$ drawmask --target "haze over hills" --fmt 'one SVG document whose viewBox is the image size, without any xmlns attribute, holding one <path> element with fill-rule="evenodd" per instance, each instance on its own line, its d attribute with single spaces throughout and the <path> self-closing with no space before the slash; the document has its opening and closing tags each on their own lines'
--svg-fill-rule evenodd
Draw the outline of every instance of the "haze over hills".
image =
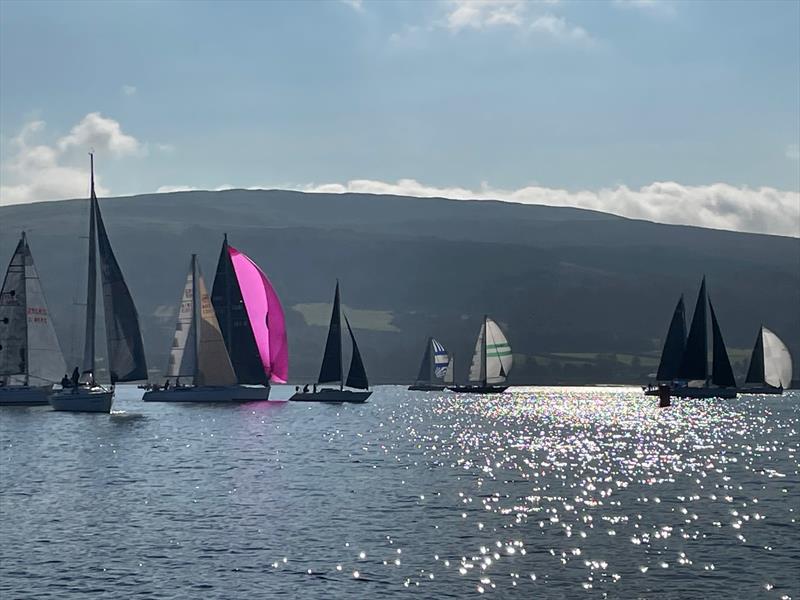
<svg viewBox="0 0 800 600">
<path fill-rule="evenodd" d="M 224 231 L 231 244 L 249 254 L 266 271 L 282 299 L 287 316 L 292 381 L 311 381 L 318 372 L 335 279 L 342 281 L 342 300 L 354 324 L 370 378 L 376 382 L 408 382 L 415 377 L 426 336 L 434 335 L 456 354 L 457 377 L 464 379 L 482 314 L 489 313 L 506 331 L 515 353 L 514 383 L 639 382 L 652 371 L 677 297 L 683 292 L 691 314 L 701 276 L 706 273 L 710 292 L 737 375 L 742 376 L 760 323 L 780 334 L 795 356 L 795 378 L 800 364 L 800 249 L 799 239 L 649 223 L 586 210 L 495 202 L 346 194 L 306 194 L 299 192 L 230 190 L 218 192 L 195 191 L 101 199 L 101 208 L 117 256 L 139 310 L 151 369 L 164 369 L 190 253 L 197 253 L 210 286 Z M 82 308 L 73 302 L 83 302 L 88 204 L 84 199 L 0 207 L 0 257 L 4 268 L 22 229 L 27 231 L 64 350 L 71 365 L 82 345 Z"/>
</svg>

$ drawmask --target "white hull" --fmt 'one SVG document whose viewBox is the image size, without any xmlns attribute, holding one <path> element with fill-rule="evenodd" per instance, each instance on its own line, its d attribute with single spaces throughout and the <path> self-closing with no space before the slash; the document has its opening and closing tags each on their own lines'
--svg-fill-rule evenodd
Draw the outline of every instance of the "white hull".
<svg viewBox="0 0 800 600">
<path fill-rule="evenodd" d="M 52 386 L 35 387 L 10 385 L 0 387 L 0 406 L 30 406 L 45 405 L 49 404 L 48 398 L 52 392 Z"/>
<path fill-rule="evenodd" d="M 146 392 L 143 396 L 143 402 L 183 402 L 206 403 L 232 403 L 256 401 L 265 401 L 269 399 L 270 387 L 251 387 L 239 385 L 235 386 L 185 386 L 176 388 L 153 390 Z"/>
<path fill-rule="evenodd" d="M 114 391 L 99 387 L 88 388 L 88 386 L 76 389 L 67 389 L 50 396 L 49 401 L 53 409 L 57 411 L 84 412 L 110 413 L 113 400 Z"/>
</svg>

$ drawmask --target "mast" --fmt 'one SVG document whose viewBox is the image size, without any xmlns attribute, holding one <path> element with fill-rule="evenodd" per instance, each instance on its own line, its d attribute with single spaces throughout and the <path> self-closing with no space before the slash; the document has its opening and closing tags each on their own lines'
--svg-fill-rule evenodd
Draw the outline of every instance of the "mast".
<svg viewBox="0 0 800 600">
<path fill-rule="evenodd" d="M 341 310 L 340 299 L 339 280 L 337 279 L 335 294 L 336 300 L 334 310 L 338 311 L 337 320 L 339 324 L 338 331 L 339 357 L 340 390 L 343 390 L 344 384 L 345 383 L 343 369 L 342 341 L 341 322 Z M 349 322 L 348 327 L 349 329 Z"/>
<path fill-rule="evenodd" d="M 96 199 L 93 164 L 93 153 L 89 153 L 90 159 L 90 180 L 91 184 L 90 201 L 89 244 L 87 286 L 87 293 L 83 366 L 83 374 L 90 374 L 91 380 L 94 381 L 95 361 L 95 339 L 96 317 L 96 278 L 97 274 L 96 259 Z"/>
<path fill-rule="evenodd" d="M 232 308 L 231 304 L 232 298 L 231 294 L 230 273 L 231 269 L 227 268 L 227 264 L 230 260 L 228 250 L 228 246 L 227 233 L 224 233 L 223 249 L 222 250 L 224 256 L 227 262 L 224 271 L 224 290 L 225 296 L 226 316 L 225 339 L 226 347 L 231 348 L 232 322 Z"/>
<path fill-rule="evenodd" d="M 487 384 L 487 326 L 488 316 L 484 314 L 484 320 L 482 332 L 482 344 L 481 367 L 482 380 L 484 388 Z"/>
<path fill-rule="evenodd" d="M 703 277 L 694 312 L 682 359 L 677 374 L 677 379 L 688 380 L 708 380 L 708 356 L 707 311 L 706 307 L 707 301 L 705 276 Z"/>
<path fill-rule="evenodd" d="M 26 289 L 25 298 L 25 316 L 24 320 L 25 324 L 24 366 L 24 384 L 28 387 L 30 379 L 30 341 L 28 333 L 27 312 L 27 269 L 23 267 L 23 274 L 22 281 Z M 30 252 L 28 245 L 25 230 L 21 234 L 21 242 L 23 247 L 24 259 L 23 265 L 27 264 L 27 258 Z"/>
<path fill-rule="evenodd" d="M 194 353 L 194 370 L 192 379 L 195 387 L 199 378 L 200 365 L 201 321 L 200 322 L 201 309 L 197 283 L 198 279 L 197 258 L 197 254 L 192 254 L 191 260 L 192 278 L 192 322 L 191 327 L 194 327 L 195 335 L 193 351 Z"/>
<path fill-rule="evenodd" d="M 343 389 L 343 372 L 342 349 L 341 318 L 339 284 L 337 279 L 336 289 L 327 338 L 318 380 L 318 384 L 340 382 L 340 389 Z"/>
</svg>

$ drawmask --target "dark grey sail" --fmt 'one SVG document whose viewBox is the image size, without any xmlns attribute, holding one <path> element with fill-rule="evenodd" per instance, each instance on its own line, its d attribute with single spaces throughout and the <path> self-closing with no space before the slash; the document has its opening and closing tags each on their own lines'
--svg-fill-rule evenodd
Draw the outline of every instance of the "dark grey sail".
<svg viewBox="0 0 800 600">
<path fill-rule="evenodd" d="M 765 373 L 763 333 L 761 326 L 751 355 L 750 365 L 745 380 L 745 384 L 758 384 L 762 385 L 766 384 Z"/>
<path fill-rule="evenodd" d="M 732 369 L 722 336 L 715 314 L 713 307 L 709 300 L 712 325 L 712 384 L 722 387 L 735 387 L 736 384 Z"/>
<path fill-rule="evenodd" d="M 708 357 L 706 294 L 705 276 L 701 284 L 689 333 L 676 379 L 689 380 L 706 380 L 708 376 Z"/>
<path fill-rule="evenodd" d="M 336 382 L 343 382 L 342 361 L 341 323 L 340 300 L 339 283 L 337 281 L 333 306 L 325 349 L 322 363 L 318 380 L 320 384 Z"/>
<path fill-rule="evenodd" d="M 28 369 L 27 360 L 28 353 L 27 344 L 27 312 L 25 274 L 25 266 L 26 250 L 24 234 L 15 250 L 5 275 L 2 288 L 0 288 L 0 376 L 22 375 L 27 373 Z"/>
<path fill-rule="evenodd" d="M 685 309 L 683 295 L 681 296 L 674 311 L 662 351 L 656 378 L 659 381 L 670 381 L 676 378 L 684 352 L 686 343 L 686 334 Z"/>
<path fill-rule="evenodd" d="M 419 383 L 430 383 L 432 379 L 432 338 L 428 337 L 426 344 L 426 347 L 417 377 L 416 382 Z"/>
<path fill-rule="evenodd" d="M 95 214 L 102 280 L 106 334 L 108 349 L 108 364 L 111 383 L 134 381 L 147 379 L 148 375 L 143 343 L 139 323 L 138 314 L 131 295 L 109 241 L 92 184 L 92 206 Z"/>
<path fill-rule="evenodd" d="M 352 344 L 352 356 L 350 366 L 345 386 L 358 389 L 369 389 L 369 384 L 363 363 L 352 329 L 346 316 L 345 320 Z"/>
<path fill-rule="evenodd" d="M 267 384 L 267 379 L 239 285 L 230 256 L 228 241 L 225 235 L 218 262 L 211 297 L 214 308 L 231 362 L 239 384 Z"/>
</svg>

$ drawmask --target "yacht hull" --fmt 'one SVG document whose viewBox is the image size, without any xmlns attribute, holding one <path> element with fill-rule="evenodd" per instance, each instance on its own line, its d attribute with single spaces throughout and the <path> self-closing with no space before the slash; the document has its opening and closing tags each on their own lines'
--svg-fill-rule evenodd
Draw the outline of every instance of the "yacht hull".
<svg viewBox="0 0 800 600">
<path fill-rule="evenodd" d="M 175 388 L 154 390 L 147 391 L 143 396 L 143 402 L 179 402 L 202 403 L 235 403 L 259 401 L 265 401 L 269 399 L 270 387 L 229 386 L 184 386 Z"/>
<path fill-rule="evenodd" d="M 739 391 L 735 388 L 696 387 L 680 387 L 676 388 L 672 387 L 669 391 L 670 397 L 680 398 L 695 399 L 717 398 L 724 399 L 735 399 Z M 660 396 L 658 388 L 651 387 L 645 390 L 645 395 L 650 396 Z"/>
<path fill-rule="evenodd" d="M 357 391 L 333 389 L 322 389 L 315 392 L 298 392 L 288 399 L 291 401 L 304 402 L 350 403 L 364 403 L 372 393 L 371 391 Z"/>
<path fill-rule="evenodd" d="M 509 386 L 499 385 L 500 386 L 486 385 L 487 386 L 479 385 L 464 385 L 460 386 L 453 386 L 446 388 L 454 392 L 460 393 L 479 394 L 497 394 L 505 392 Z"/>
<path fill-rule="evenodd" d="M 783 395 L 783 388 L 768 386 L 763 386 L 761 387 L 743 388 L 739 388 L 738 392 L 741 394 L 758 394 Z"/>
<path fill-rule="evenodd" d="M 407 388 L 410 391 L 443 391 L 447 389 L 445 385 L 427 384 L 420 384 L 416 385 L 412 385 Z"/>
<path fill-rule="evenodd" d="M 49 402 L 55 411 L 79 412 L 110 413 L 113 401 L 114 391 L 98 387 L 94 388 L 87 388 L 69 389 L 50 395 Z"/>
<path fill-rule="evenodd" d="M 52 392 L 52 386 L 46 386 L 36 387 L 9 385 L 0 387 L 0 406 L 40 406 L 49 404 L 48 398 Z"/>
</svg>

